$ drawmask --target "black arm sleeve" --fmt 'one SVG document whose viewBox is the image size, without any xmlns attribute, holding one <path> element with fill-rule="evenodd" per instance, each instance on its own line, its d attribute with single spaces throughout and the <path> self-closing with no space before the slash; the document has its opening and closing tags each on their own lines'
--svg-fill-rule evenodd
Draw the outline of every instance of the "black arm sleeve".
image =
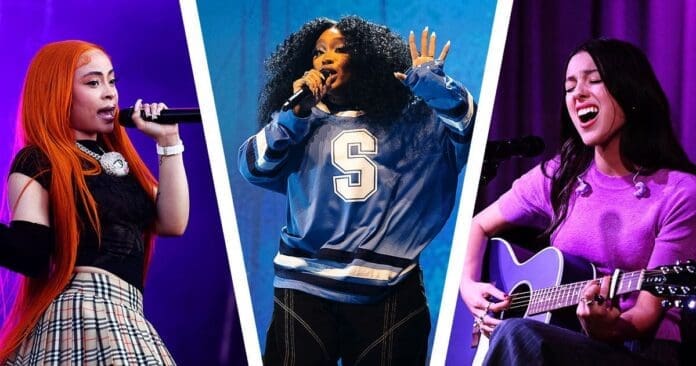
<svg viewBox="0 0 696 366">
<path fill-rule="evenodd" d="M 9 227 L 0 223 L 0 265 L 5 267 L 11 270 L 31 277 L 35 277 L 47 271 L 49 267 L 50 259 L 54 244 L 53 235 L 53 230 L 49 227 L 44 225 L 23 221 L 12 221 Z"/>
</svg>

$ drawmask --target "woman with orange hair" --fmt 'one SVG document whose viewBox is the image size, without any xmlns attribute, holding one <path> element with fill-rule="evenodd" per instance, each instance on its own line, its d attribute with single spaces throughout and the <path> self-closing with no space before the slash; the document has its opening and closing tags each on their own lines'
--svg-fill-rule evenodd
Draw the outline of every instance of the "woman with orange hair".
<svg viewBox="0 0 696 366">
<path fill-rule="evenodd" d="M 23 274 L 21 288 L 0 339 L 0 362 L 12 365 L 55 363 L 98 364 L 174 364 L 173 359 L 150 323 L 144 319 L 142 309 L 142 290 L 154 235 L 181 235 L 187 226 L 189 212 L 188 189 L 182 157 L 183 146 L 176 125 L 161 125 L 144 121 L 140 112 L 155 120 L 165 105 L 136 102 L 132 118 L 139 130 L 156 140 L 159 158 L 159 184 L 138 155 L 118 120 L 118 97 L 113 66 L 102 47 L 82 41 L 64 41 L 45 45 L 33 59 L 27 72 L 20 108 L 20 125 L 17 131 L 25 144 L 14 159 L 8 182 L 8 193 L 13 222 L 8 226 L 0 225 L 0 264 Z"/>
</svg>

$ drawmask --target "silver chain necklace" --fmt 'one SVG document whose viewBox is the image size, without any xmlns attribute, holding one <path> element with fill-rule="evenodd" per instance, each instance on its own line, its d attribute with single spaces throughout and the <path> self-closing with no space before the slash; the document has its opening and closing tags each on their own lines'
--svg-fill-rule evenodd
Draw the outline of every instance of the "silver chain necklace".
<svg viewBox="0 0 696 366">
<path fill-rule="evenodd" d="M 126 176 L 129 172 L 128 164 L 124 157 L 119 152 L 105 152 L 100 148 L 102 151 L 101 155 L 92 151 L 80 143 L 76 142 L 77 147 L 82 151 L 99 162 L 105 172 L 109 175 L 121 177 Z"/>
</svg>

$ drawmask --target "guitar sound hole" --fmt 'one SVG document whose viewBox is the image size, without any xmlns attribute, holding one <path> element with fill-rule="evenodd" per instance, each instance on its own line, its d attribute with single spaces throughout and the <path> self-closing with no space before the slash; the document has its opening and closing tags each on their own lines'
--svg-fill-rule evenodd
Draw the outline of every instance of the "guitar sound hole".
<svg viewBox="0 0 696 366">
<path fill-rule="evenodd" d="M 524 317 L 528 307 L 529 301 L 530 291 L 530 287 L 524 283 L 520 283 L 510 291 L 510 295 L 512 298 L 510 308 L 502 312 L 500 318 L 502 319 L 515 318 L 519 318 Z"/>
</svg>

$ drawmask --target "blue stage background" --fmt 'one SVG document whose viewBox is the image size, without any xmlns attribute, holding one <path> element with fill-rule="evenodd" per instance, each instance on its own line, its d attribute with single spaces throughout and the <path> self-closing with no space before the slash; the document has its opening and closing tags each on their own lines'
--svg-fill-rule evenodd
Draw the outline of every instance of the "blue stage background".
<svg viewBox="0 0 696 366">
<path fill-rule="evenodd" d="M 257 131 L 256 113 L 259 91 L 263 83 L 263 62 L 288 35 L 298 29 L 306 22 L 319 16 L 337 19 L 344 15 L 355 14 L 377 23 L 384 24 L 405 37 L 411 29 L 418 32 L 425 26 L 436 32 L 441 46 L 449 39 L 453 44 L 444 69 L 449 74 L 466 85 L 475 97 L 479 96 L 483 71 L 495 7 L 495 1 L 449 1 L 437 2 L 415 1 L 343 1 L 321 2 L 303 0 L 221 1 L 198 1 L 198 9 L 218 115 L 244 256 L 260 344 L 263 349 L 272 311 L 273 258 L 277 250 L 280 229 L 285 223 L 286 207 L 284 196 L 255 187 L 244 181 L 237 169 L 237 151 L 242 142 Z M 447 268 L 455 216 L 453 214 L 445 228 L 421 256 L 433 327 L 431 341 L 439 311 L 443 283 Z"/>
<path fill-rule="evenodd" d="M 41 46 L 49 42 L 66 39 L 82 39 L 102 45 L 111 56 L 118 79 L 121 106 L 131 106 L 138 97 L 148 101 L 164 101 L 170 106 L 188 107 L 198 105 L 179 6 L 177 0 L 153 0 L 149 1 L 123 0 L 115 2 L 67 0 L 2 1 L 0 3 L 0 42 L 4 54 L 0 61 L 1 85 L 0 92 L 0 191 L 6 193 L 6 178 L 13 153 L 16 113 L 25 72 L 32 57 Z M 188 228 L 183 238 L 159 238 L 145 289 L 145 315 L 156 327 L 178 363 L 182 365 L 234 365 L 246 363 L 225 249 L 202 128 L 199 124 L 179 127 L 187 150 L 184 155 L 190 185 L 191 216 Z M 128 131 L 137 149 L 155 174 L 157 170 L 155 142 L 136 131 Z M 5 306 L 13 295 L 13 275 L 3 270 L 1 276 L 6 280 L 0 294 L 0 307 Z M 3 193 L 3 222 L 8 223 L 6 199 Z M 4 312 L 0 312 L 1 322 Z"/>
</svg>

